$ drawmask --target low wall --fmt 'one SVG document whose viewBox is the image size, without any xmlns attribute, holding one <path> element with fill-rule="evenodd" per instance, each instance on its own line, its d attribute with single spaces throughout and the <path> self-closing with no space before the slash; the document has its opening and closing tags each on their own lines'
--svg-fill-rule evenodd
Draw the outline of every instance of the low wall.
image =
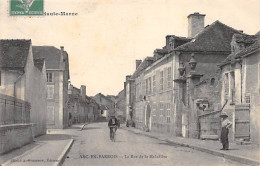
<svg viewBox="0 0 260 169">
<path fill-rule="evenodd" d="M 16 124 L 4 125 L 0 125 L 0 154 L 3 154 L 8 152 L 16 148 L 22 147 L 23 145 L 31 143 L 33 141 L 32 124 L 28 124 Z"/>
</svg>

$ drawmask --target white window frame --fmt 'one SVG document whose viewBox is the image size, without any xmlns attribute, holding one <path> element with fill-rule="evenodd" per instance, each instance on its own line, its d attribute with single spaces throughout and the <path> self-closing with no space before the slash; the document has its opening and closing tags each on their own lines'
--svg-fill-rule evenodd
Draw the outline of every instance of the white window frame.
<svg viewBox="0 0 260 169">
<path fill-rule="evenodd" d="M 156 91 L 156 75 L 153 75 L 153 93 L 157 92 Z"/>
<path fill-rule="evenodd" d="M 166 123 L 171 123 L 171 105 L 172 104 L 168 103 L 166 105 Z"/>
<path fill-rule="evenodd" d="M 168 77 L 167 75 L 168 81 L 168 88 L 171 88 L 172 86 L 171 81 L 172 77 L 171 70 L 173 68 L 169 67 L 168 67 L 167 71 L 168 69 Z"/>
<path fill-rule="evenodd" d="M 52 72 L 46 72 L 46 78 L 48 83 L 53 83 L 54 79 L 54 73 Z M 50 80 L 49 75 L 50 73 L 51 75 L 51 81 L 48 80 Z"/>
<path fill-rule="evenodd" d="M 162 70 L 160 73 L 160 90 L 162 91 L 163 90 L 164 82 L 164 72 Z"/>
</svg>

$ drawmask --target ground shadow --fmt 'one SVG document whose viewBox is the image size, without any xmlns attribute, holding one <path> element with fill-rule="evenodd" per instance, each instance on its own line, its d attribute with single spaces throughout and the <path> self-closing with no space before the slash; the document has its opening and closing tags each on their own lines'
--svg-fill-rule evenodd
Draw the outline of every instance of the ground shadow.
<svg viewBox="0 0 260 169">
<path fill-rule="evenodd" d="M 177 148 L 178 146 L 176 144 L 172 143 L 164 142 L 166 143 L 157 143 L 160 145 L 172 146 Z"/>
<path fill-rule="evenodd" d="M 236 148 L 229 148 L 228 150 L 224 150 L 222 151 L 227 151 L 227 152 L 231 150 L 231 151 L 234 150 L 240 150 Z"/>
<path fill-rule="evenodd" d="M 67 140 L 73 138 L 71 137 L 76 137 L 76 136 L 64 134 L 49 134 L 42 136 L 36 139 L 39 141 L 50 141 L 63 140 Z"/>
<path fill-rule="evenodd" d="M 117 141 L 117 140 L 114 142 L 127 142 L 125 141 Z"/>
<path fill-rule="evenodd" d="M 37 147 L 38 146 L 42 145 L 36 142 L 31 142 L 33 143 L 30 143 L 21 147 L 11 150 L 5 153 L 0 155 L 1 159 L 0 157 L 0 165 L 1 165 L 8 161 L 25 153 L 26 152 L 31 150 Z"/>
<path fill-rule="evenodd" d="M 101 129 L 100 127 L 85 127 L 81 130 L 88 130 Z"/>
<path fill-rule="evenodd" d="M 81 129 L 81 126 L 72 126 L 67 128 L 65 129 Z"/>
</svg>

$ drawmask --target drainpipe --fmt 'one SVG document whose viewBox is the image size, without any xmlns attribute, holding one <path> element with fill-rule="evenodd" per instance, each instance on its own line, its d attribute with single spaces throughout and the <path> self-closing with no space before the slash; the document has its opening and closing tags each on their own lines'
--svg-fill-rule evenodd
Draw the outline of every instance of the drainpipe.
<svg viewBox="0 0 260 169">
<path fill-rule="evenodd" d="M 20 81 L 20 79 L 24 73 L 22 75 L 21 73 L 14 83 L 14 89 L 13 87 L 14 97 L 14 111 L 16 114 L 16 109 L 15 105 L 16 101 L 16 84 L 19 79 Z M 14 117 L 14 123 L 15 121 L 15 115 Z M 22 119 L 21 119 L 23 123 L 23 117 L 22 117 Z M 23 113 L 22 114 L 22 115 L 23 116 Z"/>
<path fill-rule="evenodd" d="M 242 77 L 243 79 L 242 74 L 243 73 L 242 70 L 243 66 L 242 65 L 242 60 L 241 59 L 237 60 L 240 61 L 237 63 L 239 63 L 241 67 L 240 72 L 241 80 L 240 78 L 241 82 L 241 89 L 240 96 L 241 94 L 241 99 L 240 100 L 242 105 L 242 95 L 243 91 L 242 93 L 243 87 L 243 81 Z"/>
<path fill-rule="evenodd" d="M 14 83 L 14 91 L 13 89 L 14 93 L 14 98 L 16 98 L 16 83 L 19 82 L 17 81 L 21 79 L 21 78 L 24 74 L 24 73 L 20 75 L 19 76 Z"/>
</svg>

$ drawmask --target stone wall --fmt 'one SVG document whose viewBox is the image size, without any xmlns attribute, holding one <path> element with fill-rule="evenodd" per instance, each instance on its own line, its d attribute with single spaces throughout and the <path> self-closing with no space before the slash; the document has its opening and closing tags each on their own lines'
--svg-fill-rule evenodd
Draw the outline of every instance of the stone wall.
<svg viewBox="0 0 260 169">
<path fill-rule="evenodd" d="M 1 125 L 0 128 L 0 154 L 3 154 L 8 152 L 16 148 L 22 147 L 24 145 L 31 143 L 33 140 L 32 125 L 30 124 L 12 124 L 10 125 Z"/>
</svg>

